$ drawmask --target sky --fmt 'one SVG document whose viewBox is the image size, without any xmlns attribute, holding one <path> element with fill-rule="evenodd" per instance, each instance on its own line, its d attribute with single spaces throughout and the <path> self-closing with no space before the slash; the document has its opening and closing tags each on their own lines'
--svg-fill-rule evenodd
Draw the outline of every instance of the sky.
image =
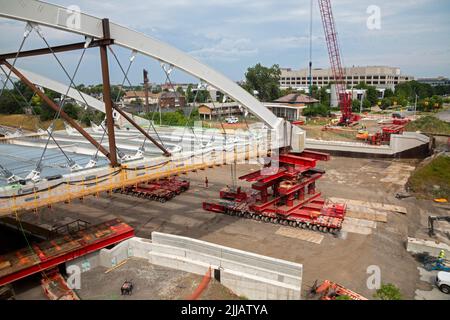
<svg viewBox="0 0 450 320">
<path fill-rule="evenodd" d="M 47 2 L 65 6 L 76 5 L 85 13 L 100 17 L 107 17 L 112 21 L 136 30 L 168 43 L 191 55 L 236 81 L 243 79 L 247 68 L 258 63 L 268 66 L 275 64 L 296 69 L 308 67 L 309 57 L 310 0 L 120 0 L 89 1 L 85 0 L 51 0 Z M 336 0 L 332 2 L 344 66 L 387 65 L 401 68 L 402 73 L 416 77 L 439 76 L 450 76 L 450 0 Z M 329 63 L 317 0 L 313 0 L 313 67 L 326 69 Z M 67 79 L 52 56 L 21 59 L 16 63 L 20 67 L 66 83 Z M 25 23 L 0 18 L 0 47 L 2 52 L 15 52 L 19 47 Z M 92 84 L 101 82 L 98 49 L 89 49 L 84 57 L 75 79 L 76 83 Z M 138 55 L 132 65 L 129 79 L 134 86 L 142 83 L 142 67 L 148 70 L 152 82 L 164 82 L 165 78 L 160 65 L 149 57 Z M 51 45 L 82 41 L 81 37 L 43 27 L 43 33 Z M 69 72 L 73 73 L 81 52 L 71 52 L 58 55 Z M 110 55 L 111 80 L 115 85 L 123 82 L 123 76 L 115 60 Z M 24 50 L 46 46 L 34 32 L 26 41 Z M 173 82 L 195 82 L 199 81 L 176 69 L 171 76 Z M 115 46 L 114 49 L 124 67 L 128 66 L 130 51 Z M 373 21 L 374 7 L 379 11 L 379 28 L 373 28 Z"/>
</svg>

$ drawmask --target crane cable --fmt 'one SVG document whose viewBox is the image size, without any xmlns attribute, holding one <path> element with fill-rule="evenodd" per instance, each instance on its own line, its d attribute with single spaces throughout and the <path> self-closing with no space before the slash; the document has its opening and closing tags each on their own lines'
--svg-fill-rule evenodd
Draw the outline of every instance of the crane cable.
<svg viewBox="0 0 450 320">
<path fill-rule="evenodd" d="M 181 142 L 183 141 L 185 135 L 186 129 L 188 126 L 190 118 L 195 107 L 196 103 L 198 97 L 199 89 L 202 86 L 201 82 L 200 83 L 197 87 L 197 88 L 193 101 L 192 106 L 189 113 L 183 130 L 183 134 Z M 193 126 L 191 127 L 190 127 L 195 139 L 203 146 L 203 141 L 198 139 L 196 134 L 195 133 Z"/>
</svg>

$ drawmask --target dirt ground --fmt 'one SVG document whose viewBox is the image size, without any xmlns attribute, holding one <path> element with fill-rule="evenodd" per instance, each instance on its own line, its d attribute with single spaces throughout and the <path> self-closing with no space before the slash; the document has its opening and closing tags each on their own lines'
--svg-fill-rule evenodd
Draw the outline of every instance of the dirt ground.
<svg viewBox="0 0 450 320">
<path fill-rule="evenodd" d="M 401 200 L 395 199 L 395 193 L 402 190 L 410 171 L 402 170 L 406 166 L 415 166 L 415 162 L 342 158 L 335 157 L 330 162 L 320 163 L 319 167 L 324 168 L 328 172 L 318 183 L 318 187 L 326 197 L 335 197 L 400 205 L 407 208 L 407 215 L 389 213 L 387 223 L 378 223 L 376 229 L 369 235 L 350 233 L 340 237 L 335 237 L 327 234 L 320 245 L 276 234 L 281 226 L 202 211 L 202 201 L 209 199 L 217 199 L 219 190 L 227 184 L 231 185 L 230 167 L 226 166 L 190 174 L 186 177 L 191 180 L 191 187 L 189 191 L 164 204 L 121 194 L 103 195 L 98 198 L 93 196 L 70 204 L 59 204 L 50 209 L 40 210 L 38 214 L 28 213 L 23 215 L 23 219 L 49 227 L 59 223 L 70 222 L 76 219 L 81 219 L 95 223 L 119 217 L 135 228 L 136 236 L 150 238 L 152 230 L 186 236 L 303 264 L 303 290 L 306 292 L 316 279 L 322 280 L 327 279 L 337 282 L 369 298 L 374 294 L 374 290 L 368 290 L 366 283 L 368 277 L 367 268 L 373 265 L 380 266 L 382 283 L 392 283 L 398 286 L 406 299 L 414 299 L 416 289 L 431 290 L 430 285 L 420 280 L 418 264 L 406 250 L 406 241 L 408 236 L 426 238 L 428 213 L 444 214 L 447 210 L 435 207 L 433 203 L 412 198 Z M 237 174 L 242 175 L 258 168 L 254 165 L 238 165 Z M 209 187 L 205 188 L 203 181 L 205 176 L 209 177 Z"/>
<path fill-rule="evenodd" d="M 321 140 L 328 141 L 338 141 L 357 142 L 361 142 L 355 138 L 361 128 L 365 127 L 368 132 L 372 134 L 377 132 L 377 131 L 381 130 L 380 126 L 377 121 L 371 120 L 361 120 L 359 125 L 354 128 L 344 128 L 340 131 L 324 131 L 322 130 L 324 126 L 320 125 L 302 125 L 301 128 L 305 130 L 308 138 Z"/>
</svg>

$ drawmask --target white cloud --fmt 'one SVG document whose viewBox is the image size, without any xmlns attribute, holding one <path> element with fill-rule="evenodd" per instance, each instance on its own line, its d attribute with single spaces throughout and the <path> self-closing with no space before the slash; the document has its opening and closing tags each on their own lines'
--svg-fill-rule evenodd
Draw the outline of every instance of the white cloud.
<svg viewBox="0 0 450 320">
<path fill-rule="evenodd" d="M 157 38 L 212 64 L 234 79 L 241 79 L 249 63 L 262 62 L 266 64 L 277 63 L 284 66 L 305 67 L 309 58 L 309 0 L 144 0 L 105 0 L 101 1 L 81 0 L 47 0 L 53 3 L 65 6 L 76 4 L 84 12 L 100 17 L 104 17 Z M 332 3 L 344 60 L 349 64 L 397 64 L 412 74 L 423 73 L 426 65 L 430 66 L 429 73 L 444 73 L 450 64 L 449 43 L 444 40 L 450 29 L 448 18 L 450 10 L 449 0 L 404 0 L 400 1 L 384 0 L 339 0 Z M 0 46 L 3 52 L 15 51 L 18 47 L 24 24 L 0 19 Z M 314 62 L 317 67 L 326 67 L 328 63 L 327 53 L 317 1 L 314 0 Z M 381 8 L 382 30 L 369 31 L 366 26 L 368 5 L 377 5 Z M 52 45 L 80 41 L 80 37 L 68 38 L 68 33 L 45 29 L 45 33 Z M 43 47 L 42 40 L 33 36 L 27 43 L 27 48 Z M 417 51 L 425 55 L 425 48 L 427 61 L 419 64 Z M 91 81 L 91 72 L 85 71 L 82 75 L 86 82 Z M 48 59 L 47 70 L 52 73 L 53 60 Z M 37 67 L 43 68 L 44 61 Z"/>
<path fill-rule="evenodd" d="M 199 49 L 193 50 L 188 52 L 201 60 L 226 61 L 235 61 L 243 57 L 253 56 L 257 54 L 258 50 L 254 47 L 249 39 L 242 38 L 236 39 L 227 38 L 223 38 L 213 43 L 209 43 L 205 46 Z"/>
</svg>

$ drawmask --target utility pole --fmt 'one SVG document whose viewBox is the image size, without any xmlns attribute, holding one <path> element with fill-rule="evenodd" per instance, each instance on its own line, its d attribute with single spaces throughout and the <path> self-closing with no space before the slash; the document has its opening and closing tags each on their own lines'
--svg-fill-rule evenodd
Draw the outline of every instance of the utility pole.
<svg viewBox="0 0 450 320">
<path fill-rule="evenodd" d="M 312 97 L 312 44 L 313 16 L 313 0 L 311 0 L 310 3 L 310 32 L 309 36 L 310 40 L 309 57 L 309 96 Z"/>
<path fill-rule="evenodd" d="M 416 93 L 415 100 L 414 115 L 414 119 L 416 117 L 417 107 L 418 96 Z"/>
</svg>

